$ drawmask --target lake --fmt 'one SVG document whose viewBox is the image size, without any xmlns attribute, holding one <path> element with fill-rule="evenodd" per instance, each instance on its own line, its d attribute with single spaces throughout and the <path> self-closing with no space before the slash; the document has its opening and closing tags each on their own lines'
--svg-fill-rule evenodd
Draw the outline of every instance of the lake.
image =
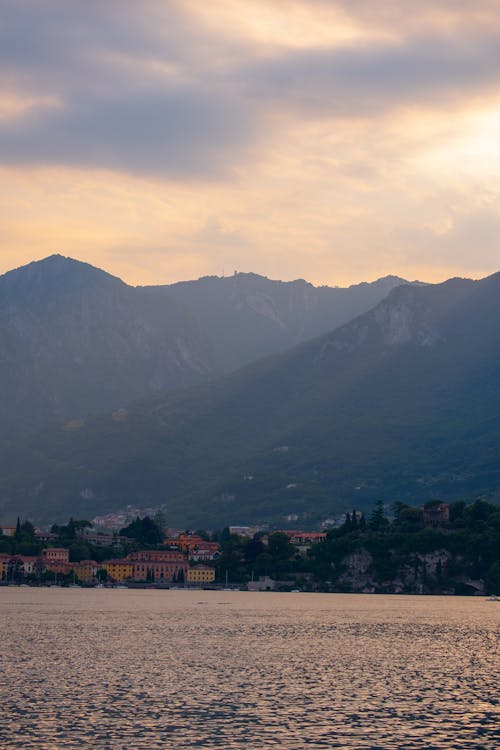
<svg viewBox="0 0 500 750">
<path fill-rule="evenodd" d="M 500 746 L 499 653 L 500 603 L 477 598 L 364 595 L 84 589 L 48 589 L 0 587 L 0 748 L 30 750 L 141 750 L 199 748 L 302 750 L 306 748 L 419 748 L 471 748 L 492 750 Z"/>
</svg>

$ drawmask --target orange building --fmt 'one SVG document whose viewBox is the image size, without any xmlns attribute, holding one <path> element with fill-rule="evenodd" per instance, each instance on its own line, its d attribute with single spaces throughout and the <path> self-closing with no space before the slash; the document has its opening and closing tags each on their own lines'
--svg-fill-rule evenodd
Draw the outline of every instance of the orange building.
<svg viewBox="0 0 500 750">
<path fill-rule="evenodd" d="M 209 560 L 216 559 L 220 550 L 220 545 L 215 542 L 210 542 L 197 535 L 181 534 L 178 537 L 165 539 L 164 546 L 174 547 L 188 554 L 190 560 Z"/>
<path fill-rule="evenodd" d="M 47 548 L 42 550 L 42 558 L 44 562 L 58 562 L 69 563 L 69 550 L 66 548 Z"/>
</svg>

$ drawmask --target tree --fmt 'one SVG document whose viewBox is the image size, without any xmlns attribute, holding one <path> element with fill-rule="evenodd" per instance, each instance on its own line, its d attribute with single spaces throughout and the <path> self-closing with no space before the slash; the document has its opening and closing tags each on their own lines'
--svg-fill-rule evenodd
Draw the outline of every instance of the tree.
<svg viewBox="0 0 500 750">
<path fill-rule="evenodd" d="M 76 531 L 80 531 L 86 528 L 90 528 L 94 525 L 91 522 L 85 519 L 79 519 L 74 521 L 74 527 Z"/>
<path fill-rule="evenodd" d="M 268 539 L 268 552 L 273 558 L 283 560 L 288 560 L 295 554 L 295 550 L 289 539 L 288 535 L 280 532 L 278 532 L 270 535 Z"/>
<path fill-rule="evenodd" d="M 66 535 L 68 539 L 75 539 L 76 535 L 76 527 L 73 518 L 70 518 L 70 519 L 66 528 Z"/>
<path fill-rule="evenodd" d="M 21 533 L 23 537 L 27 540 L 33 540 L 35 537 L 35 529 L 33 525 L 30 521 L 26 520 L 21 525 Z"/>
<path fill-rule="evenodd" d="M 166 535 L 167 525 L 167 519 L 166 515 L 164 511 L 159 508 L 154 515 L 153 520 L 157 527 L 161 532 L 164 537 Z"/>
<path fill-rule="evenodd" d="M 259 538 L 254 536 L 253 538 L 248 540 L 244 545 L 244 556 L 245 560 L 248 565 L 253 565 L 257 557 L 265 551 L 265 547 L 263 543 Z"/>
<path fill-rule="evenodd" d="M 71 544 L 69 550 L 70 562 L 79 562 L 83 560 L 89 559 L 91 557 L 91 553 L 89 545 L 82 541 L 77 540 Z"/>
<path fill-rule="evenodd" d="M 99 582 L 103 582 L 107 581 L 108 577 L 108 574 L 106 569 L 102 568 L 97 571 L 97 572 L 96 576 Z"/>
<path fill-rule="evenodd" d="M 372 512 L 369 523 L 370 527 L 374 530 L 379 531 L 387 527 L 389 522 L 385 515 L 384 503 L 380 498 L 376 503 Z"/>
<path fill-rule="evenodd" d="M 147 516 L 142 519 L 138 517 L 127 526 L 120 530 L 120 536 L 124 536 L 136 540 L 139 544 L 150 545 L 157 545 L 162 543 L 164 537 L 163 533 L 154 520 Z"/>
<path fill-rule="evenodd" d="M 352 521 L 350 513 L 347 512 L 345 515 L 344 525 L 343 523 L 342 529 L 344 533 L 350 533 L 352 530 Z"/>
</svg>

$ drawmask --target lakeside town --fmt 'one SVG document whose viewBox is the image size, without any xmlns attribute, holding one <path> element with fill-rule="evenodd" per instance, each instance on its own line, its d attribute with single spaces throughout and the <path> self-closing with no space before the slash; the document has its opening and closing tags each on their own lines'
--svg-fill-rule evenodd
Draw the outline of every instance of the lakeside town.
<svg viewBox="0 0 500 750">
<path fill-rule="evenodd" d="M 70 519 L 66 525 L 53 524 L 50 530 L 36 529 L 31 522 L 18 519 L 16 526 L 0 526 L 0 585 L 90 586 L 168 588 L 237 588 L 246 590 L 319 591 L 386 593 L 493 595 L 500 593 L 500 512 L 497 506 L 477 498 L 473 503 L 430 501 L 420 508 L 396 502 L 389 513 L 382 502 L 377 503 L 368 519 L 359 511 L 348 512 L 335 527 L 316 531 L 284 529 L 265 530 L 257 526 L 229 526 L 220 531 L 167 529 L 163 515 L 138 517 L 120 530 L 106 529 L 85 520 Z"/>
<path fill-rule="evenodd" d="M 170 530 L 170 535 L 160 540 L 160 526 L 147 516 L 142 519 L 138 518 L 130 526 L 132 533 L 139 531 L 136 539 L 108 531 L 96 531 L 90 523 L 70 520 L 67 527 L 55 527 L 49 532 L 34 528 L 31 523 L 18 521 L 16 526 L 0 526 L 1 534 L 6 542 L 22 547 L 31 542 L 42 545 L 39 555 L 0 553 L 0 583 L 5 584 L 112 586 L 134 586 L 163 587 L 176 586 L 217 588 L 221 582 L 217 580 L 217 564 L 222 558 L 221 545 L 218 541 L 209 541 L 207 532 L 195 533 Z M 326 532 L 278 531 L 271 536 L 282 535 L 292 545 L 302 552 L 313 544 L 326 540 Z M 236 526 L 228 529 L 230 536 L 251 540 L 260 533 L 258 527 Z M 135 549 L 120 557 L 107 557 L 113 551 L 131 549 L 145 539 L 162 548 Z M 87 559 L 75 560 L 84 545 L 94 548 L 101 560 Z M 259 590 L 263 580 L 267 589 L 275 582 L 265 576 L 252 586 L 252 581 L 246 586 Z M 269 535 L 262 535 L 260 544 L 269 545 Z M 223 582 L 226 587 L 230 585 L 227 574 Z M 65 546 L 53 546 L 62 542 Z"/>
</svg>

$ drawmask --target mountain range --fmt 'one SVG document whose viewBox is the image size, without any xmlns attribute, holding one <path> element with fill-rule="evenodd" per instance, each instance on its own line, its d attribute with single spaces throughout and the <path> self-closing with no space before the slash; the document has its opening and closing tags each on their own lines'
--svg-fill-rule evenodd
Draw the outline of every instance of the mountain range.
<svg viewBox="0 0 500 750">
<path fill-rule="evenodd" d="M 483 494 L 496 499 L 500 480 L 499 448 L 500 442 L 500 273 L 482 280 L 452 279 L 440 285 L 398 285 L 376 306 L 333 331 L 207 383 L 173 393 L 160 393 L 120 410 L 50 428 L 3 453 L 5 470 L 0 480 L 1 513 L 6 516 L 18 507 L 42 519 L 61 517 L 70 510 L 83 516 L 129 504 L 163 506 L 171 524 L 212 527 L 229 522 L 267 522 L 295 516 L 303 526 L 352 507 L 367 508 L 377 499 L 418 503 L 431 498 L 455 499 Z"/>
<path fill-rule="evenodd" d="M 105 410 L 121 408 L 134 400 L 166 390 L 174 390 L 211 379 L 267 354 L 283 350 L 311 335 L 323 333 L 370 308 L 403 280 L 391 277 L 345 289 L 317 288 L 303 281 L 278 282 L 253 274 L 239 274 L 229 278 L 212 277 L 182 284 L 154 287 L 131 287 L 115 277 L 89 265 L 57 254 L 0 276 L 0 441 L 15 438 L 60 420 L 79 419 Z"/>
</svg>

